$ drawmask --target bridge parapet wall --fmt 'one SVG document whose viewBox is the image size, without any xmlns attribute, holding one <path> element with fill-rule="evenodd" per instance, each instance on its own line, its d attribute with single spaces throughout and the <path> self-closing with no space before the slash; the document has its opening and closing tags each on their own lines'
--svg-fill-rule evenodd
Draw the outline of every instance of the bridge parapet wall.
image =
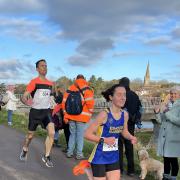
<svg viewBox="0 0 180 180">
<path fill-rule="evenodd" d="M 148 118 L 152 119 L 149 117 L 154 117 L 154 113 L 153 110 L 156 105 L 160 105 L 161 101 L 161 98 L 159 97 L 140 97 L 140 100 L 142 104 L 142 109 L 143 113 L 141 114 L 143 114 L 142 119 L 148 119 L 146 118 L 150 119 Z M 110 103 L 106 102 L 107 101 L 103 98 L 95 98 L 95 108 L 94 110 L 96 113 L 99 112 L 104 109 L 108 107 L 109 107 Z M 19 101 L 17 106 L 20 110 L 29 109 L 29 108 L 30 107 L 26 106 Z M 16 96 L 19 100 L 22 96 L 22 94 L 16 94 Z"/>
</svg>

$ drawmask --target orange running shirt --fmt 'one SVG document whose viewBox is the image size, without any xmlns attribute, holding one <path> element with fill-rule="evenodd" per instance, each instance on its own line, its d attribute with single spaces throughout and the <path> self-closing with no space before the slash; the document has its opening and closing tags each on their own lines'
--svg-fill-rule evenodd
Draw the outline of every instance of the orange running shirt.
<svg viewBox="0 0 180 180">
<path fill-rule="evenodd" d="M 29 84 L 27 86 L 26 91 L 28 91 L 31 95 L 33 99 L 33 101 L 32 108 L 37 109 L 46 109 L 50 108 L 50 96 L 52 92 L 52 90 L 53 82 L 50 81 L 46 79 L 47 80 L 42 80 L 38 77 L 36 78 L 31 80 Z"/>
</svg>

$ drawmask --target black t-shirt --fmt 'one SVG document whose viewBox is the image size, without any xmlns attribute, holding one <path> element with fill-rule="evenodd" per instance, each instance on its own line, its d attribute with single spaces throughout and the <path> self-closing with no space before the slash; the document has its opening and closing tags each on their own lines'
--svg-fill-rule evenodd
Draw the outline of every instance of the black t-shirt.
<svg viewBox="0 0 180 180">
<path fill-rule="evenodd" d="M 129 114 L 129 122 L 134 122 L 138 119 L 141 119 L 141 114 L 140 110 L 142 106 L 138 96 L 134 91 L 130 90 L 126 90 L 126 101 L 124 107 L 125 108 L 126 108 Z"/>
</svg>

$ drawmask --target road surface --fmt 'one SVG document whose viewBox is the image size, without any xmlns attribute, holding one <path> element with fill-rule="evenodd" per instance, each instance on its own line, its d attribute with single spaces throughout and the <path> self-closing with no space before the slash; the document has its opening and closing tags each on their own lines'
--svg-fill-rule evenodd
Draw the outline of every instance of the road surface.
<svg viewBox="0 0 180 180">
<path fill-rule="evenodd" d="M 29 149 L 28 158 L 27 162 L 21 162 L 19 159 L 19 155 L 21 151 L 22 143 L 24 139 L 25 135 L 22 133 L 10 127 L 5 126 L 0 124 L 0 180 L 87 180 L 87 177 L 85 175 L 75 176 L 72 173 L 72 168 L 79 162 L 74 159 L 67 159 L 61 149 L 57 148 L 53 148 L 52 155 L 52 159 L 54 164 L 54 168 L 49 168 L 45 166 L 41 159 L 44 151 L 44 142 L 42 139 L 38 138 L 33 139 Z M 123 174 L 122 180 L 132 180 L 139 179 L 134 177 L 130 178 L 124 175 Z"/>
<path fill-rule="evenodd" d="M 72 170 L 73 166 L 77 164 L 77 160 L 71 160 L 66 158 L 64 154 L 61 150 L 57 148 L 53 148 L 52 155 L 52 159 L 54 163 L 54 168 L 49 168 L 44 165 L 41 159 L 42 155 L 44 151 L 44 145 L 42 139 L 35 138 L 32 142 L 29 151 L 28 158 L 27 162 L 21 162 L 19 159 L 19 155 L 21 151 L 22 143 L 24 139 L 24 134 L 19 132 L 16 130 L 6 126 L 0 125 L 0 180 L 87 180 L 86 176 L 82 175 L 77 177 L 72 174 Z"/>
</svg>

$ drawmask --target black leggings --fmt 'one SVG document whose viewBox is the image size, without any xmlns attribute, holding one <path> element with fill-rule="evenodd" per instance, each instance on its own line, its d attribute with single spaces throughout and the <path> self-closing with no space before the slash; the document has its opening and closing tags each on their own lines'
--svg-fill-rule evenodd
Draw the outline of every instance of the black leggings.
<svg viewBox="0 0 180 180">
<path fill-rule="evenodd" d="M 179 158 L 171 157 L 164 157 L 164 174 L 170 174 L 171 171 L 171 176 L 177 176 L 179 170 L 178 159 Z"/>
</svg>

